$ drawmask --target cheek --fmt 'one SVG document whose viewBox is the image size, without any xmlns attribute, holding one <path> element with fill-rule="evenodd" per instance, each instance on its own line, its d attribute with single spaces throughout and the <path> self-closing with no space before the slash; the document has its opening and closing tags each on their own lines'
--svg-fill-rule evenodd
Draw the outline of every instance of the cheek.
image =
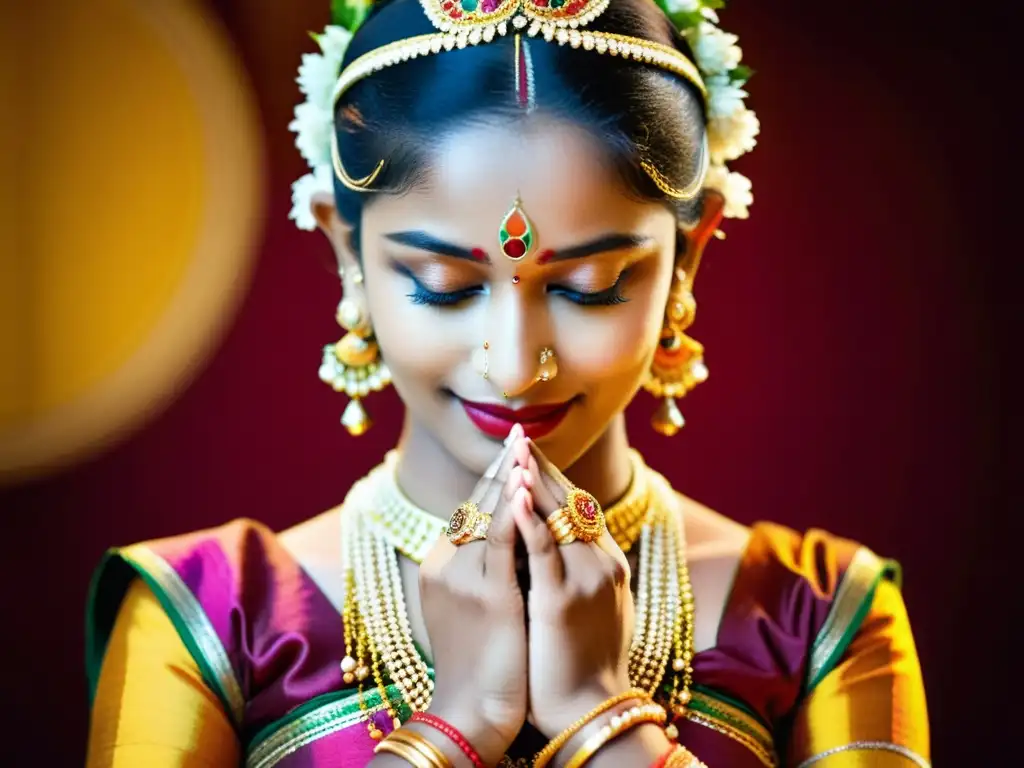
<svg viewBox="0 0 1024 768">
<path fill-rule="evenodd" d="M 456 312 L 449 313 L 413 304 L 406 296 L 411 291 L 404 278 L 381 272 L 367 289 L 367 300 L 378 342 L 384 357 L 400 389 L 419 383 L 432 384 L 443 377 L 458 363 L 465 345 L 461 339 L 465 332 L 460 330 Z"/>
<path fill-rule="evenodd" d="M 560 354 L 580 376 L 593 382 L 619 380 L 633 387 L 648 368 L 657 346 L 661 331 L 668 288 L 668 277 L 660 271 L 647 275 L 625 294 L 629 300 L 606 310 L 582 313 L 576 310 L 572 321 L 564 324 L 566 333 L 560 332 L 561 345 Z"/>
<path fill-rule="evenodd" d="M 592 313 L 563 325 L 567 332 L 559 334 L 561 341 L 558 351 L 569 367 L 583 378 L 595 383 L 613 380 L 629 381 L 632 387 L 633 380 L 639 378 L 648 366 L 656 346 L 660 330 L 662 311 L 650 311 L 646 301 L 632 300 L 600 313 Z"/>
</svg>

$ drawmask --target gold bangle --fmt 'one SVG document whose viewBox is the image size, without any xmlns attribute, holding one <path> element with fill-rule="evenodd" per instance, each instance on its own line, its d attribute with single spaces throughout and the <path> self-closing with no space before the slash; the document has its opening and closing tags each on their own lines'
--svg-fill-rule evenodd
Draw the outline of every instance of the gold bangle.
<svg viewBox="0 0 1024 768">
<path fill-rule="evenodd" d="M 626 732 L 639 725 L 647 723 L 662 724 L 667 721 L 667 711 L 659 705 L 651 703 L 635 706 L 611 718 L 610 722 L 589 738 L 571 758 L 566 764 L 564 768 L 578 768 L 592 758 L 594 754 L 610 742 Z"/>
<path fill-rule="evenodd" d="M 378 743 L 374 750 L 374 754 L 389 753 L 394 755 L 404 760 L 415 768 L 433 768 L 430 762 L 425 759 L 421 753 L 402 743 L 388 739 L 384 739 Z"/>
<path fill-rule="evenodd" d="M 556 753 L 581 729 L 596 718 L 618 704 L 631 699 L 637 699 L 643 701 L 651 701 L 651 695 L 642 689 L 631 689 L 625 692 L 609 698 L 569 726 L 548 743 L 541 752 L 537 754 L 534 760 L 533 768 L 542 768 L 547 765 Z"/>
<path fill-rule="evenodd" d="M 681 745 L 678 745 L 669 756 L 664 765 L 664 768 L 707 768 L 707 766 L 702 762 L 691 752 Z"/>
<path fill-rule="evenodd" d="M 453 768 L 452 764 L 436 745 L 422 735 L 414 731 L 406 729 L 396 729 L 384 741 L 393 740 L 415 751 L 427 761 L 423 768 Z"/>
</svg>

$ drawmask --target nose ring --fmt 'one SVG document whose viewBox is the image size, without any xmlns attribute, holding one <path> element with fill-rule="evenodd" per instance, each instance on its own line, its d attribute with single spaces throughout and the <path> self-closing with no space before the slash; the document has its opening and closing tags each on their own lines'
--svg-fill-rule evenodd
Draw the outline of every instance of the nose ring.
<svg viewBox="0 0 1024 768">
<path fill-rule="evenodd" d="M 548 382 L 554 379 L 558 374 L 558 365 L 555 352 L 551 347 L 544 347 L 541 351 L 539 357 L 539 367 L 535 378 L 535 382 Z"/>
</svg>

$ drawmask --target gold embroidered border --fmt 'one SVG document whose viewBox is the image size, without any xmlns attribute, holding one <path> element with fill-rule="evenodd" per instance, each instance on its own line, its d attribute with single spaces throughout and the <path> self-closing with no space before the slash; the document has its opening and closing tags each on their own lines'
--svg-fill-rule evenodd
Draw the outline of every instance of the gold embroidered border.
<svg viewBox="0 0 1024 768">
<path fill-rule="evenodd" d="M 748 739 L 757 745 L 756 751 L 766 765 L 777 766 L 779 762 L 774 746 L 773 735 L 763 723 L 746 711 L 728 702 L 702 691 L 693 690 L 689 712 L 693 712 L 727 729 L 734 729 L 746 737 L 742 742 L 745 746 L 749 746 Z M 725 734 L 732 738 L 731 732 Z"/>
<path fill-rule="evenodd" d="M 687 710 L 685 716 L 687 720 L 709 728 L 739 743 L 751 751 L 766 768 L 778 768 L 779 761 L 773 749 L 766 749 L 759 740 L 732 724 L 720 719 L 692 710 Z"/>
<path fill-rule="evenodd" d="M 878 751 L 894 753 L 906 758 L 919 768 L 931 768 L 931 763 L 926 759 L 912 750 L 904 746 L 888 742 L 870 741 L 860 741 L 832 748 L 805 760 L 799 764 L 796 768 L 806 768 L 828 757 L 841 753 L 853 751 Z"/>
<path fill-rule="evenodd" d="M 378 690 L 364 692 L 363 699 L 367 709 L 365 715 L 359 704 L 359 693 L 354 693 L 341 699 L 329 702 L 283 724 L 260 741 L 246 756 L 246 768 L 272 768 L 285 758 L 308 744 L 359 723 L 365 719 L 366 714 L 373 714 L 382 709 L 381 698 Z M 401 696 L 395 685 L 388 685 L 386 689 L 392 706 L 399 710 L 405 707 Z M 409 714 L 400 710 L 400 715 Z"/>
<path fill-rule="evenodd" d="M 812 646 L 808 663 L 808 688 L 812 689 L 835 662 L 835 657 L 851 639 L 863 617 L 861 608 L 872 593 L 884 569 L 883 561 L 866 547 L 860 547 L 854 555 L 838 588 L 829 613 Z"/>
<path fill-rule="evenodd" d="M 175 570 L 162 558 L 144 545 L 135 545 L 118 551 L 119 555 L 149 577 L 162 592 L 177 615 L 171 617 L 180 632 L 187 632 L 202 657 L 197 662 L 205 662 L 214 677 L 213 683 L 217 686 L 235 724 L 240 726 L 244 714 L 245 699 L 226 651 L 208 617 L 194 595 Z"/>
</svg>

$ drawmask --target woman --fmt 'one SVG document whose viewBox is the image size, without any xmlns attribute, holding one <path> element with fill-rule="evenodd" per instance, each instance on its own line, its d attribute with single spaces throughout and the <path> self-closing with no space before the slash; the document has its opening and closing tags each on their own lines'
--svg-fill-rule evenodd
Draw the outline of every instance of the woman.
<svg viewBox="0 0 1024 768">
<path fill-rule="evenodd" d="M 361 399 L 392 382 L 408 408 L 398 450 L 350 490 L 342 505 L 279 535 L 252 521 L 113 551 L 99 568 L 90 601 L 88 658 L 93 700 L 89 766 L 416 766 L 522 765 L 665 766 L 926 766 L 929 734 L 920 672 L 894 565 L 853 543 L 816 530 L 802 535 L 768 523 L 746 528 L 678 494 L 628 446 L 623 411 L 641 386 L 663 400 L 654 426 L 669 436 L 682 426 L 675 400 L 707 377 L 700 344 L 685 334 L 694 319 L 693 285 L 703 250 L 725 216 L 746 217 L 750 183 L 724 166 L 754 146 L 758 124 L 743 102 L 746 77 L 735 39 L 715 27 L 717 2 L 681 0 L 386 0 L 369 11 L 358 3 L 336 4 L 336 23 L 317 39 L 324 54 L 305 58 L 298 82 L 307 96 L 292 125 L 312 173 L 295 184 L 293 216 L 302 229 L 321 228 L 335 250 L 345 293 L 337 316 L 347 335 L 325 351 L 320 377 L 351 397 L 342 421 L 355 436 L 370 427 Z"/>
</svg>

